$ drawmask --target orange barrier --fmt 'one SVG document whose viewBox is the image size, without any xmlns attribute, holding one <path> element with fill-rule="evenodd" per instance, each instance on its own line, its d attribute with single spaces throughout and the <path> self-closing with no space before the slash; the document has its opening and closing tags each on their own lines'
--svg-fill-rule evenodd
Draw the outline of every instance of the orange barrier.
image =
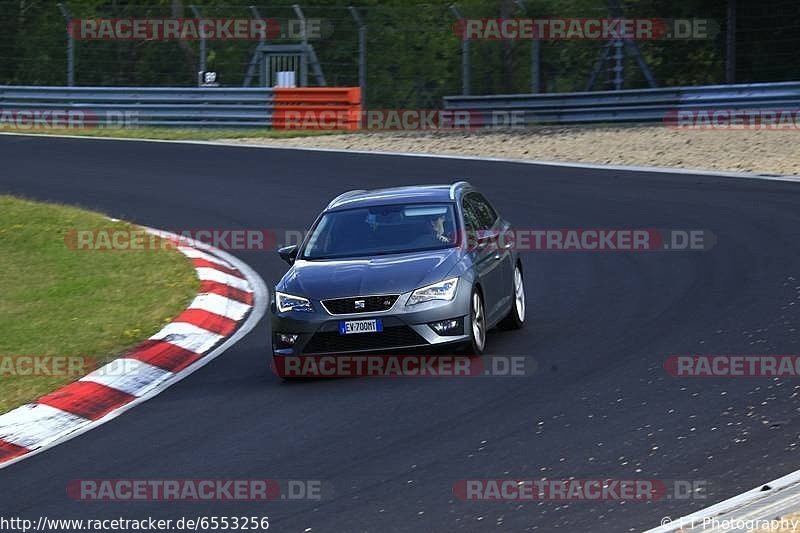
<svg viewBox="0 0 800 533">
<path fill-rule="evenodd" d="M 274 92 L 272 124 L 274 129 L 333 130 L 359 130 L 361 122 L 361 92 L 359 88 L 275 88 Z"/>
</svg>

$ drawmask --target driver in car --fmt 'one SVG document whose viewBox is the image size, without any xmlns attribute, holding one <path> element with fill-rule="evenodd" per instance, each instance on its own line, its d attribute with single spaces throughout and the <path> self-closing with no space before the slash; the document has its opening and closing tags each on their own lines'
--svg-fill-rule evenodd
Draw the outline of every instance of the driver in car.
<svg viewBox="0 0 800 533">
<path fill-rule="evenodd" d="M 440 242 L 449 244 L 451 241 L 450 237 L 446 233 L 444 226 L 446 216 L 442 215 L 435 218 L 431 219 L 430 224 L 431 224 L 431 228 L 435 238 Z"/>
</svg>

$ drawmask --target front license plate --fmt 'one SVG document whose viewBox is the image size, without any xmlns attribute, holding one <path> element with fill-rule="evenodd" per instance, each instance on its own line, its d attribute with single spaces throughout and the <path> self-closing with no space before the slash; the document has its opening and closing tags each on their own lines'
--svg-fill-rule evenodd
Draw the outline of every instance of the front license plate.
<svg viewBox="0 0 800 533">
<path fill-rule="evenodd" d="M 383 332 L 383 327 L 382 322 L 379 318 L 374 320 L 342 321 L 339 324 L 339 331 L 341 335 L 362 333 Z"/>
</svg>

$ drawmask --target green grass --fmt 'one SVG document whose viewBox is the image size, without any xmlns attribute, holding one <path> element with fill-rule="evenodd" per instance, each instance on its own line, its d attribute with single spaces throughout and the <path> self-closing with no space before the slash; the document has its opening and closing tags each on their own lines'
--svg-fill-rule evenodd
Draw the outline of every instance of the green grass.
<svg viewBox="0 0 800 533">
<path fill-rule="evenodd" d="M 66 246 L 65 235 L 72 229 L 133 229 L 128 223 L 110 221 L 104 216 L 71 207 L 31 202 L 0 195 L 0 353 L 0 361 L 16 356 L 53 356 L 88 357 L 101 364 L 155 333 L 185 308 L 200 287 L 191 263 L 176 250 L 162 249 L 155 251 L 79 251 Z M 0 412 L 4 412 L 77 379 L 81 376 L 10 376 L 4 372 L 0 377 Z"/>
<path fill-rule="evenodd" d="M 339 131 L 248 129 L 192 128 L 140 127 L 133 127 L 129 128 L 100 128 L 78 129 L 61 128 L 37 129 L 22 129 L 0 128 L 0 132 L 15 133 L 31 133 L 40 134 L 88 136 L 99 137 L 149 139 L 176 140 L 205 140 L 247 138 L 284 138 L 342 134 L 346 132 Z"/>
</svg>

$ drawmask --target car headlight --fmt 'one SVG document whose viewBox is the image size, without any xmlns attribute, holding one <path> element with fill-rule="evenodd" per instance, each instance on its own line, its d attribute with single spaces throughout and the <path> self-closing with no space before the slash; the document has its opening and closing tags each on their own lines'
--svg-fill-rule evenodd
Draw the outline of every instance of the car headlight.
<svg viewBox="0 0 800 533">
<path fill-rule="evenodd" d="M 458 282 L 458 278 L 452 278 L 417 289 L 412 293 L 406 305 L 410 306 L 429 301 L 438 300 L 451 301 L 455 296 Z"/>
<path fill-rule="evenodd" d="M 276 291 L 275 294 L 276 306 L 279 312 L 285 312 L 294 311 L 305 312 L 313 312 L 313 308 L 309 300 L 305 298 L 283 293 Z"/>
</svg>

